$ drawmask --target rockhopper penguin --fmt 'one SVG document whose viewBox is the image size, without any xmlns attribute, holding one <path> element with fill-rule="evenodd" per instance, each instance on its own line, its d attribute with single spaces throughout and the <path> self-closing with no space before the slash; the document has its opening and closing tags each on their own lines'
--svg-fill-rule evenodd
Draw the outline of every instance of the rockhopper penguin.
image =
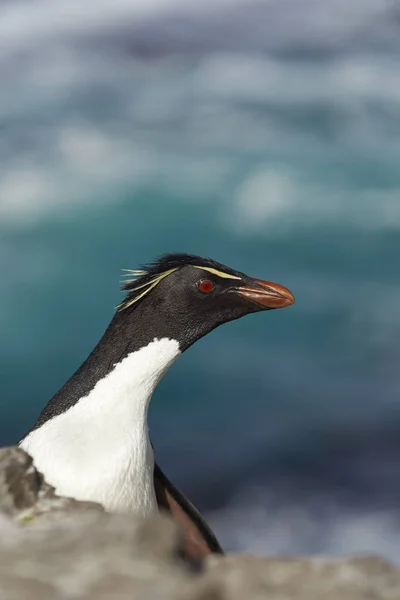
<svg viewBox="0 0 400 600">
<path fill-rule="evenodd" d="M 280 285 L 252 278 L 212 260 L 185 254 L 168 254 L 139 271 L 128 271 L 129 278 L 123 287 L 127 294 L 100 341 L 82 365 L 49 402 L 40 415 L 33 429 L 21 440 L 20 445 L 32 457 L 37 468 L 60 495 L 97 502 L 110 511 L 148 515 L 159 508 L 168 511 L 182 527 L 188 556 L 197 558 L 213 552 L 222 552 L 218 542 L 196 509 L 169 481 L 155 462 L 148 431 L 147 416 L 150 400 L 159 381 L 174 361 L 195 342 L 221 324 L 255 312 L 289 306 L 295 301 L 289 290 Z"/>
</svg>

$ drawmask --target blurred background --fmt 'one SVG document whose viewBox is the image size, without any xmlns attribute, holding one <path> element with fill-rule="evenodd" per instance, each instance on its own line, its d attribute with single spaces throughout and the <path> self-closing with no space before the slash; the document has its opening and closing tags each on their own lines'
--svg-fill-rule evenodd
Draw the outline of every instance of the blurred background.
<svg viewBox="0 0 400 600">
<path fill-rule="evenodd" d="M 283 554 L 377 552 L 400 561 L 400 235 L 400 3 L 380 0 L 204 0 L 200 3 L 175 0 L 71 0 L 67 3 L 44 0 L 0 0 L 0 444 L 13 444 L 27 431 L 46 402 L 83 361 L 103 333 L 120 298 L 121 268 L 135 268 L 164 252 L 180 251 L 209 256 L 254 276 L 280 282 L 294 291 L 297 302 L 291 309 L 248 317 L 220 328 L 194 346 L 171 369 L 155 393 L 149 415 L 158 461 L 171 478 L 204 511 L 226 549 Z"/>
</svg>

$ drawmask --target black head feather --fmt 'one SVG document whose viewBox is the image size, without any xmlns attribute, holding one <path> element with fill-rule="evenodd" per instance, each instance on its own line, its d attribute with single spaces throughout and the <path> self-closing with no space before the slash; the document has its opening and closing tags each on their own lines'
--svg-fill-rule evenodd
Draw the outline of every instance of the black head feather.
<svg viewBox="0 0 400 600">
<path fill-rule="evenodd" d="M 155 283 L 164 274 L 168 274 L 173 270 L 177 270 L 188 265 L 212 268 L 225 273 L 239 278 L 243 277 L 243 274 L 212 259 L 184 253 L 168 253 L 149 263 L 142 266 L 139 271 L 127 272 L 127 277 L 130 274 L 140 273 L 140 275 L 123 283 L 122 290 L 127 292 L 127 295 L 119 308 L 122 310 L 136 303 L 143 296 L 149 291 L 149 287 Z"/>
</svg>

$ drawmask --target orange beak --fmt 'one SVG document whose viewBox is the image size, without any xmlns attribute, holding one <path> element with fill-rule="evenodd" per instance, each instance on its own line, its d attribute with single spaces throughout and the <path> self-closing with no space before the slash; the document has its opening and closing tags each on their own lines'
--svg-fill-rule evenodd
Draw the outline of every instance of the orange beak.
<svg viewBox="0 0 400 600">
<path fill-rule="evenodd" d="M 262 280 L 254 279 L 256 285 L 252 286 L 245 286 L 237 288 L 237 293 L 242 296 L 254 302 L 265 309 L 273 309 L 286 307 L 291 305 L 296 301 L 291 291 L 282 285 Z"/>
</svg>

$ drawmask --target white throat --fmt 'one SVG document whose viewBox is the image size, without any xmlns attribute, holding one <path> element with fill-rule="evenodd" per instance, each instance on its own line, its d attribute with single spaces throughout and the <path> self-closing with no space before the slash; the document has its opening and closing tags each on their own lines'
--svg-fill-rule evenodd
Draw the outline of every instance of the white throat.
<svg viewBox="0 0 400 600">
<path fill-rule="evenodd" d="M 108 511 L 148 514 L 157 508 L 153 480 L 154 458 L 148 433 L 147 418 L 148 407 L 154 390 L 167 369 L 180 354 L 179 345 L 176 340 L 164 338 L 155 340 L 139 350 L 128 355 L 104 378 L 98 381 L 93 390 L 65 412 L 45 422 L 42 426 L 28 434 L 21 442 L 21 447 L 33 457 L 35 466 L 43 473 L 47 482 L 56 488 L 56 493 L 78 499 L 100 502 Z"/>
</svg>

